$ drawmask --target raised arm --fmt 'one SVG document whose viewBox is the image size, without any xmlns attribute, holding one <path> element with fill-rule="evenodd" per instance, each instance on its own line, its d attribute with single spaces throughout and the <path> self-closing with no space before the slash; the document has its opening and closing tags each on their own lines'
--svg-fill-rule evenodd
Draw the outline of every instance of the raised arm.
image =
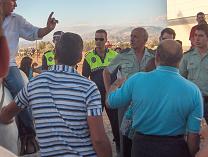
<svg viewBox="0 0 208 157">
<path fill-rule="evenodd" d="M 51 13 L 48 18 L 47 22 L 47 26 L 43 28 L 40 28 L 38 31 L 38 37 L 41 38 L 48 34 L 49 33 L 53 30 L 54 30 L 54 27 L 55 29 L 57 22 L 58 24 L 58 20 L 57 20 L 53 17 L 52 17 L 54 13 L 55 12 L 51 12 Z"/>
</svg>

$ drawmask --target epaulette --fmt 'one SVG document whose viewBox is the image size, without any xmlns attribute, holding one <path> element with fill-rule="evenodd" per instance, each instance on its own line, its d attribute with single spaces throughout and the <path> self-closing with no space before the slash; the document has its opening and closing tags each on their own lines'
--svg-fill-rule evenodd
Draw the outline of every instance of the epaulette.
<svg viewBox="0 0 208 157">
<path fill-rule="evenodd" d="M 127 53 L 132 49 L 130 48 L 126 48 L 120 51 L 122 52 L 119 53 Z"/>
<path fill-rule="evenodd" d="M 151 49 L 147 48 L 148 52 L 153 55 L 155 55 L 156 51 L 156 49 Z"/>
<path fill-rule="evenodd" d="M 49 50 L 45 52 L 44 55 L 49 52 L 53 52 L 53 50 Z"/>
<path fill-rule="evenodd" d="M 190 52 L 194 50 L 195 49 L 191 47 L 188 51 L 184 52 L 184 54 L 190 53 Z"/>
</svg>

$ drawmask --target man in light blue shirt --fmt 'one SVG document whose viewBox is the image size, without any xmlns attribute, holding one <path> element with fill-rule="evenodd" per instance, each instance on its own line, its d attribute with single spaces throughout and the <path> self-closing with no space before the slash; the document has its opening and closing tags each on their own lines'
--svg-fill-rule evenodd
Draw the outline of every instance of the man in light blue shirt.
<svg viewBox="0 0 208 157">
<path fill-rule="evenodd" d="M 3 22 L 2 26 L 4 31 L 4 34 L 7 40 L 10 53 L 9 70 L 8 75 L 5 79 L 6 84 L 13 97 L 14 98 L 17 94 L 24 86 L 24 82 L 22 78 L 19 70 L 16 63 L 15 58 L 18 51 L 18 48 L 19 38 L 21 38 L 32 41 L 39 39 L 40 39 L 49 33 L 55 28 L 57 21 L 56 19 L 52 17 L 53 13 L 51 13 L 48 19 L 46 27 L 42 28 L 39 28 L 32 25 L 28 22 L 21 16 L 17 14 L 13 13 L 14 10 L 17 5 L 15 0 L 3 0 L 2 6 L 3 10 Z M 17 117 L 19 132 L 20 139 L 25 138 L 25 133 L 26 135 L 30 134 L 30 137 L 33 137 L 35 133 L 34 131 L 32 119 L 31 115 L 28 110 L 24 110 L 24 111 L 20 113 Z M 31 153 L 36 151 L 35 149 L 31 147 L 23 146 L 23 148 L 27 148 L 26 149 L 25 153 L 21 153 L 25 150 L 21 149 L 20 155 L 25 155 L 23 154 Z M 23 143 L 24 143 L 22 139 L 21 141 Z M 27 142 L 25 143 L 29 143 L 31 142 Z"/>
<path fill-rule="evenodd" d="M 136 132 L 133 138 L 132 157 L 138 156 L 142 157 L 146 157 L 154 155 L 154 157 L 183 157 L 194 156 L 198 149 L 199 134 L 201 118 L 202 118 L 203 106 L 201 93 L 197 86 L 184 78 L 179 73 L 178 67 L 182 56 L 182 48 L 180 44 L 173 40 L 164 40 L 158 46 L 155 60 L 157 67 L 155 71 L 138 73 L 129 78 L 121 87 L 115 91 L 112 91 L 122 83 L 122 81 L 116 81 L 111 87 L 111 91 L 108 96 L 107 101 L 111 109 L 112 108 L 118 108 L 127 105 L 132 102 L 133 106 L 132 111 L 133 122 L 132 126 L 136 131 Z M 187 142 L 185 142 L 183 136 L 187 130 L 188 131 Z"/>
</svg>

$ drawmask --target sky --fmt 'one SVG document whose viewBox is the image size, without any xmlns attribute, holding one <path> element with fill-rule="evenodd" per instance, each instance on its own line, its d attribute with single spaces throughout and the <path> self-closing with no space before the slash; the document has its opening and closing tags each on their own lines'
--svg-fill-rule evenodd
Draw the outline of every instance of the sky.
<svg viewBox="0 0 208 157">
<path fill-rule="evenodd" d="M 73 26 L 86 25 L 91 25 L 95 26 L 104 25 L 147 25 L 164 26 L 165 24 L 164 19 L 166 19 L 166 0 L 17 0 L 17 7 L 15 10 L 15 12 L 25 17 L 28 21 L 34 25 L 41 27 L 45 26 L 49 14 L 53 11 L 54 13 L 54 17 L 59 20 L 58 28 Z"/>
</svg>

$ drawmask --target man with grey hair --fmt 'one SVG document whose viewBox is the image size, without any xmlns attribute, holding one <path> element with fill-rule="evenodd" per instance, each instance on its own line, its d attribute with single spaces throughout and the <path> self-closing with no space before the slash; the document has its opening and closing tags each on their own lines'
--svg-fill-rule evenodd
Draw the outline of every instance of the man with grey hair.
<svg viewBox="0 0 208 157">
<path fill-rule="evenodd" d="M 118 80 L 110 87 L 107 99 L 110 108 L 117 108 L 127 106 L 131 101 L 132 105 L 132 120 L 133 118 L 132 126 L 135 131 L 133 138 L 132 157 L 152 157 L 150 156 L 159 157 L 194 157 L 199 147 L 199 137 L 200 125 L 203 114 L 203 105 L 201 92 L 197 86 L 180 75 L 178 69 L 180 61 L 182 57 L 182 46 L 176 41 L 167 39 L 161 42 L 158 46 L 155 59 L 157 68 L 150 72 L 141 72 L 134 75 L 124 82 L 124 80 Z M 184 136 L 187 132 L 187 140 L 186 142 Z"/>
<path fill-rule="evenodd" d="M 138 28 L 133 29 L 131 33 L 130 41 L 131 45 L 131 49 L 129 49 L 126 51 L 117 55 L 112 61 L 108 67 L 104 70 L 103 74 L 105 87 L 107 92 L 108 92 L 112 81 L 111 79 L 111 75 L 119 68 L 117 77 L 128 78 L 137 72 L 144 71 L 146 66 L 150 59 L 151 59 L 155 56 L 153 54 L 149 52 L 145 45 L 148 39 L 148 34 L 147 32 L 144 28 L 140 27 L 136 27 Z M 131 156 L 131 141 L 128 137 L 121 135 L 120 136 L 121 157 L 127 157 Z M 122 108 L 119 108 L 118 113 L 119 127 L 122 121 L 123 117 L 123 116 L 128 107 L 129 106 L 126 106 Z"/>
</svg>

